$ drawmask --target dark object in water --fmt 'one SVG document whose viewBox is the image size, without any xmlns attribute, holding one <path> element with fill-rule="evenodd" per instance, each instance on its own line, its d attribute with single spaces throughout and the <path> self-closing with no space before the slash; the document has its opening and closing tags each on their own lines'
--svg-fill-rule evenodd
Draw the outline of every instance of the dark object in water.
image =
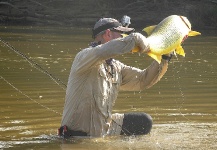
<svg viewBox="0 0 217 150">
<path fill-rule="evenodd" d="M 125 135 L 129 136 L 134 135 L 144 135 L 150 133 L 152 126 L 152 120 L 151 116 L 145 113 L 141 112 L 136 112 L 134 113 L 125 113 L 124 116 L 122 128 L 121 135 Z"/>
<path fill-rule="evenodd" d="M 65 125 L 63 126 L 61 126 L 58 130 L 58 135 L 64 138 L 68 138 L 76 136 L 87 136 L 87 133 L 86 133 L 82 131 L 75 131 L 68 129 L 69 128 Z"/>
</svg>

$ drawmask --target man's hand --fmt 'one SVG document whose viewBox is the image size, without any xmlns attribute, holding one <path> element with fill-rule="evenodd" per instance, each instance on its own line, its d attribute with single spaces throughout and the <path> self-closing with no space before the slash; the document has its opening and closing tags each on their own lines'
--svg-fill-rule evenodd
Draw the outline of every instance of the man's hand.
<svg viewBox="0 0 217 150">
<path fill-rule="evenodd" d="M 140 33 L 132 33 L 135 38 L 135 44 L 136 42 L 135 48 L 131 51 L 133 52 L 137 52 L 141 53 L 145 52 L 149 52 L 150 50 L 149 44 L 147 38 Z"/>
<path fill-rule="evenodd" d="M 175 56 L 175 52 L 173 50 L 173 52 L 166 54 L 162 55 L 162 59 L 167 60 L 169 62 L 171 59 L 174 54 Z"/>
</svg>

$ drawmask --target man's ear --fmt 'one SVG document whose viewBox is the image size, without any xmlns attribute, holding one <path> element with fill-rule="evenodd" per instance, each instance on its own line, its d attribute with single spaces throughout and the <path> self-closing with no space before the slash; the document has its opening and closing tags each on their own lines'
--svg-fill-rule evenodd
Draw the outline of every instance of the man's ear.
<svg viewBox="0 0 217 150">
<path fill-rule="evenodd" d="M 111 38 L 111 33 L 110 29 L 105 30 L 105 33 L 103 34 L 103 38 L 104 38 L 106 42 L 110 40 Z"/>
<path fill-rule="evenodd" d="M 108 30 L 105 30 L 105 34 L 107 37 L 111 37 L 111 33 L 110 29 L 106 29 Z"/>
</svg>

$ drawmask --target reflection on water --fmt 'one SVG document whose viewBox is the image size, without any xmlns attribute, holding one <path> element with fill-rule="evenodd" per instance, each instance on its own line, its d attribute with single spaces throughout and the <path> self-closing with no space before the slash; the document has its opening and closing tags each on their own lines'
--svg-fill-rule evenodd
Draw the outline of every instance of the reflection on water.
<svg viewBox="0 0 217 150">
<path fill-rule="evenodd" d="M 55 150 L 84 149 L 154 149 L 217 149 L 217 125 L 216 121 L 217 117 L 217 105 L 216 100 L 217 94 L 216 65 L 217 61 L 216 42 L 217 36 L 213 34 L 207 34 L 202 32 L 202 36 L 194 37 L 187 39 L 183 46 L 187 54 L 185 58 L 179 57 L 173 59 L 169 66 L 169 70 L 160 82 L 156 85 L 148 90 L 137 92 L 120 92 L 119 96 L 114 108 L 114 112 L 121 112 L 142 111 L 150 114 L 154 120 L 154 126 L 151 135 L 135 137 L 110 137 L 87 139 L 79 139 L 62 140 L 56 136 L 56 130 L 59 126 L 64 102 L 65 90 L 59 86 L 46 74 L 32 66 L 23 58 L 1 42 L 0 47 L 0 110 L 1 114 L 0 119 L 0 149 L 6 148 L 15 149 L 51 149 Z M 63 83 L 67 83 L 68 76 L 74 56 L 81 48 L 85 48 L 91 40 L 90 30 L 86 29 L 62 28 L 17 27 L 0 27 L 1 38 L 7 42 L 54 76 L 61 80 Z M 126 54 L 116 58 L 127 64 L 144 69 L 153 60 L 146 55 Z"/>
</svg>

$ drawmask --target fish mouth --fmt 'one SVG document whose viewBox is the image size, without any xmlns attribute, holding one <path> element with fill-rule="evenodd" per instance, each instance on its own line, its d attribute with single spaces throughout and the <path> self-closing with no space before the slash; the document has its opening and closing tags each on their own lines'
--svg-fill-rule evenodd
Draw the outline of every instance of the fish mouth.
<svg viewBox="0 0 217 150">
<path fill-rule="evenodd" d="M 186 17 L 182 16 L 179 16 L 181 19 L 185 24 L 188 28 L 189 29 L 191 30 L 191 26 Z"/>
</svg>

